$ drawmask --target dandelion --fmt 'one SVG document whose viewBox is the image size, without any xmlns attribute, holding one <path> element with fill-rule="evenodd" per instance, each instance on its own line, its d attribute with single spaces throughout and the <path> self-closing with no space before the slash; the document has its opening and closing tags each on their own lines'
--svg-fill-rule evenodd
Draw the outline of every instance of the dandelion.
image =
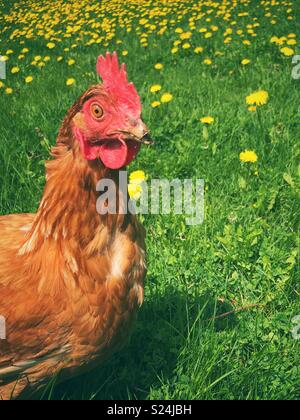
<svg viewBox="0 0 300 420">
<path fill-rule="evenodd" d="M 202 53 L 204 50 L 202 47 L 196 47 L 194 50 L 195 53 L 198 54 Z"/>
<path fill-rule="evenodd" d="M 4 84 L 1 80 L 0 82 L 0 88 L 3 88 L 4 86 Z"/>
<path fill-rule="evenodd" d="M 71 86 L 75 84 L 75 79 L 73 78 L 69 78 L 68 80 L 67 78 L 66 84 L 67 86 Z"/>
<path fill-rule="evenodd" d="M 20 68 L 18 67 L 14 67 L 11 69 L 11 73 L 13 74 L 17 74 L 20 70 Z"/>
<path fill-rule="evenodd" d="M 155 93 L 159 92 L 162 88 L 161 86 L 157 84 L 158 85 L 153 85 L 150 87 L 150 91 L 151 93 Z"/>
<path fill-rule="evenodd" d="M 249 105 L 254 105 L 259 106 L 266 105 L 268 101 L 269 97 L 269 95 L 267 91 L 261 90 L 256 92 L 255 92 L 250 95 L 246 97 L 246 103 Z"/>
<path fill-rule="evenodd" d="M 241 62 L 241 64 L 245 66 L 249 64 L 250 64 L 251 61 L 248 59 L 243 59 Z"/>
<path fill-rule="evenodd" d="M 205 116 L 207 117 L 202 117 L 200 120 L 201 123 L 210 125 L 214 122 L 214 118 L 210 116 Z"/>
<path fill-rule="evenodd" d="M 207 58 L 205 59 L 204 59 L 203 63 L 206 65 L 212 65 L 212 63 L 213 63 L 211 59 Z"/>
<path fill-rule="evenodd" d="M 51 42 L 50 41 L 47 45 L 48 48 L 50 49 L 54 49 L 56 45 L 55 43 Z"/>
<path fill-rule="evenodd" d="M 161 102 L 159 101 L 155 101 L 153 102 L 152 102 L 151 106 L 153 107 L 151 108 L 156 108 L 160 106 L 161 104 Z"/>
<path fill-rule="evenodd" d="M 178 52 L 178 48 L 176 47 L 172 49 L 171 52 L 172 54 L 176 54 Z"/>
<path fill-rule="evenodd" d="M 183 33 L 180 35 L 180 39 L 183 40 L 187 40 L 191 38 L 192 37 L 192 33 L 190 32 L 185 32 L 187 33 Z"/>
<path fill-rule="evenodd" d="M 240 153 L 240 161 L 244 163 L 256 163 L 258 161 L 258 157 L 256 153 L 253 151 L 249 150 L 245 150 L 245 151 Z"/>
<path fill-rule="evenodd" d="M 28 84 L 29 84 L 33 81 L 33 77 L 31 76 L 27 76 L 25 79 L 25 83 Z"/>
<path fill-rule="evenodd" d="M 293 49 L 288 47 L 285 47 L 280 50 L 283 55 L 287 57 L 290 57 L 294 55 L 294 51 Z"/>
<path fill-rule="evenodd" d="M 7 95 L 11 95 L 13 93 L 13 89 L 11 88 L 7 88 L 6 87 L 5 92 Z"/>
<path fill-rule="evenodd" d="M 64 57 L 60 56 L 58 57 L 57 58 L 57 62 L 60 62 L 64 59 L 62 58 Z"/>
<path fill-rule="evenodd" d="M 129 179 L 130 183 L 135 184 L 140 184 L 146 181 L 146 175 L 144 171 L 140 170 L 133 172 L 130 175 Z"/>
<path fill-rule="evenodd" d="M 122 57 L 123 55 L 124 57 L 128 55 L 128 51 L 126 50 L 125 49 L 122 53 Z"/>
<path fill-rule="evenodd" d="M 183 49 L 187 49 L 191 48 L 191 44 L 189 43 L 184 43 L 182 46 Z"/>
<path fill-rule="evenodd" d="M 67 63 L 70 67 L 71 66 L 75 64 L 75 60 L 73 59 L 69 59 Z"/>
<path fill-rule="evenodd" d="M 134 200 L 138 200 L 141 197 L 143 190 L 142 184 L 146 181 L 146 175 L 144 171 L 136 171 L 131 173 L 129 179 L 128 191 L 130 198 Z"/>
<path fill-rule="evenodd" d="M 154 68 L 157 70 L 162 70 L 164 68 L 163 64 L 159 63 L 155 64 Z"/>
<path fill-rule="evenodd" d="M 139 200 L 142 194 L 142 186 L 137 184 L 129 184 L 128 187 L 128 192 L 131 199 L 136 201 Z"/>
<path fill-rule="evenodd" d="M 161 100 L 162 103 L 168 103 L 172 101 L 173 99 L 173 95 L 169 93 L 166 93 L 162 95 Z"/>
</svg>

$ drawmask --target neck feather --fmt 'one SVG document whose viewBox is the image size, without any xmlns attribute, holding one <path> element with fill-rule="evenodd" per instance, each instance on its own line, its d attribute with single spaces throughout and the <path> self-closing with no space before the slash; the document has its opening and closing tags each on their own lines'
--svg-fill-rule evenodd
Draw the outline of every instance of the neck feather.
<svg viewBox="0 0 300 420">
<path fill-rule="evenodd" d="M 27 236 L 26 241 L 21 249 L 19 254 L 25 254 L 39 249 L 45 241 L 62 241 L 66 243 L 73 243 L 80 247 L 88 249 L 89 245 L 98 240 L 95 236 L 107 228 L 108 238 L 116 231 L 125 229 L 129 222 L 130 216 L 118 213 L 119 201 L 121 206 L 122 195 L 119 190 L 118 181 L 119 172 L 106 169 L 100 161 L 86 161 L 81 155 L 77 142 L 73 142 L 73 147 L 60 143 L 52 149 L 52 154 L 55 159 L 46 163 L 46 184 L 44 194 L 32 226 Z M 113 215 L 109 214 L 102 216 L 97 213 L 96 204 L 99 194 L 96 190 L 97 183 L 104 178 L 113 179 L 117 187 L 117 214 Z"/>
</svg>

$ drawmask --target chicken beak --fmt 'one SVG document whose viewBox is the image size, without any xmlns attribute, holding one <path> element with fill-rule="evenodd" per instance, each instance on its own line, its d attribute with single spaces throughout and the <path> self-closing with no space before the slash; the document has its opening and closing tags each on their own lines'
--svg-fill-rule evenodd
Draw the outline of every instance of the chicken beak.
<svg viewBox="0 0 300 420">
<path fill-rule="evenodd" d="M 150 146 L 154 145 L 154 141 L 151 137 L 148 129 L 146 125 L 140 120 L 137 124 L 130 128 L 130 130 L 126 133 L 128 140 L 133 140 L 141 144 L 147 145 Z"/>
<path fill-rule="evenodd" d="M 156 143 L 155 142 L 151 137 L 149 132 L 146 132 L 142 138 L 140 139 L 141 143 L 145 145 L 152 146 Z"/>
</svg>

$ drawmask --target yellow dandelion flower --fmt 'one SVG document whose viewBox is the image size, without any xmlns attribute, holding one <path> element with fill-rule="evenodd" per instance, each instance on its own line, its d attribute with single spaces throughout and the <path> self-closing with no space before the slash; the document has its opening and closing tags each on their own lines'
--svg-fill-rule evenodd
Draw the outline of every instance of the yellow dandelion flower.
<svg viewBox="0 0 300 420">
<path fill-rule="evenodd" d="M 154 68 L 157 70 L 162 70 L 164 68 L 163 64 L 159 63 L 155 64 Z"/>
<path fill-rule="evenodd" d="M 0 80 L 0 88 L 3 88 L 4 87 L 4 83 Z"/>
<path fill-rule="evenodd" d="M 124 57 L 128 55 L 128 51 L 126 50 L 125 49 L 122 53 L 122 57 L 123 55 Z"/>
<path fill-rule="evenodd" d="M 183 49 L 187 49 L 191 48 L 191 44 L 189 43 L 184 43 L 182 46 Z"/>
<path fill-rule="evenodd" d="M 129 195 L 132 200 L 139 200 L 141 196 L 142 192 L 142 188 L 141 185 L 135 184 L 129 184 L 128 187 L 128 191 Z"/>
<path fill-rule="evenodd" d="M 161 100 L 162 103 L 168 103 L 172 101 L 173 99 L 173 95 L 170 93 L 166 93 L 162 95 Z"/>
<path fill-rule="evenodd" d="M 284 56 L 289 57 L 293 56 L 295 52 L 294 51 L 293 49 L 288 47 L 283 47 L 285 48 L 281 48 L 280 52 L 281 50 L 281 52 Z"/>
<path fill-rule="evenodd" d="M 20 69 L 19 67 L 14 67 L 11 69 L 11 73 L 14 74 L 19 73 Z"/>
<path fill-rule="evenodd" d="M 146 175 L 144 171 L 140 170 L 139 170 L 131 173 L 129 179 L 130 183 L 135 184 L 140 184 L 146 181 Z"/>
<path fill-rule="evenodd" d="M 159 92 L 162 88 L 161 86 L 157 84 L 158 85 L 153 85 L 150 87 L 150 91 L 151 93 L 155 93 Z"/>
<path fill-rule="evenodd" d="M 172 54 L 176 54 L 178 52 L 178 48 L 176 47 L 172 49 L 171 52 Z"/>
<path fill-rule="evenodd" d="M 287 41 L 287 45 L 292 46 L 297 45 L 297 41 L 294 39 L 290 39 Z"/>
<path fill-rule="evenodd" d="M 11 88 L 7 88 L 6 87 L 5 92 L 7 95 L 11 95 L 13 93 L 13 89 Z"/>
<path fill-rule="evenodd" d="M 254 151 L 246 150 L 245 151 L 240 153 L 240 161 L 244 163 L 256 163 L 258 161 L 258 157 L 256 153 Z"/>
<path fill-rule="evenodd" d="M 62 58 L 64 57 L 60 56 L 58 57 L 57 58 L 57 62 L 60 62 L 64 59 Z"/>
<path fill-rule="evenodd" d="M 267 91 L 261 90 L 256 92 L 255 92 L 250 95 L 246 97 L 246 103 L 249 105 L 255 105 L 259 106 L 267 104 L 269 97 L 269 95 Z"/>
<path fill-rule="evenodd" d="M 156 108 L 160 106 L 161 104 L 162 103 L 158 101 L 153 101 L 155 102 L 152 102 L 151 106 L 153 107 L 151 108 Z"/>
<path fill-rule="evenodd" d="M 50 49 L 54 49 L 56 45 L 55 43 L 51 42 L 50 41 L 47 45 L 48 48 Z"/>
<path fill-rule="evenodd" d="M 271 36 L 270 42 L 276 44 L 278 43 L 279 38 L 277 36 L 273 36 L 272 38 Z"/>
<path fill-rule="evenodd" d="M 214 118 L 210 116 L 205 116 L 207 117 L 202 117 L 200 120 L 201 123 L 210 125 L 214 122 Z"/>
<path fill-rule="evenodd" d="M 249 64 L 250 64 L 251 61 L 248 59 L 243 59 L 241 62 L 241 64 L 245 66 Z"/>
<path fill-rule="evenodd" d="M 75 79 L 73 78 L 69 78 L 68 80 L 67 78 L 66 84 L 67 86 L 71 86 L 75 84 Z"/>
<path fill-rule="evenodd" d="M 198 54 L 202 53 L 204 50 L 202 47 L 196 47 L 194 50 L 195 53 Z"/>
<path fill-rule="evenodd" d="M 70 67 L 71 66 L 75 64 L 75 60 L 73 59 L 69 59 L 67 63 Z"/>
<path fill-rule="evenodd" d="M 33 81 L 33 77 L 31 76 L 27 76 L 25 79 L 25 83 L 28 84 L 32 82 Z"/>
<path fill-rule="evenodd" d="M 202 62 L 206 65 L 212 65 L 212 63 L 213 63 L 211 59 L 207 58 Z"/>
</svg>

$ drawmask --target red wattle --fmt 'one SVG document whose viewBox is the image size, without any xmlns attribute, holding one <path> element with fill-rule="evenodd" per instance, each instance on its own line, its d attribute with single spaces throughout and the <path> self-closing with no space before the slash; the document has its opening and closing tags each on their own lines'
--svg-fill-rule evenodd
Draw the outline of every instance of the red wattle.
<svg viewBox="0 0 300 420">
<path fill-rule="evenodd" d="M 132 160 L 136 157 L 140 149 L 140 145 L 138 143 L 131 141 L 125 141 L 120 139 L 118 140 L 114 140 L 108 141 L 102 144 L 99 149 L 99 156 L 105 166 L 110 169 L 116 170 L 121 168 L 130 164 Z"/>
</svg>

